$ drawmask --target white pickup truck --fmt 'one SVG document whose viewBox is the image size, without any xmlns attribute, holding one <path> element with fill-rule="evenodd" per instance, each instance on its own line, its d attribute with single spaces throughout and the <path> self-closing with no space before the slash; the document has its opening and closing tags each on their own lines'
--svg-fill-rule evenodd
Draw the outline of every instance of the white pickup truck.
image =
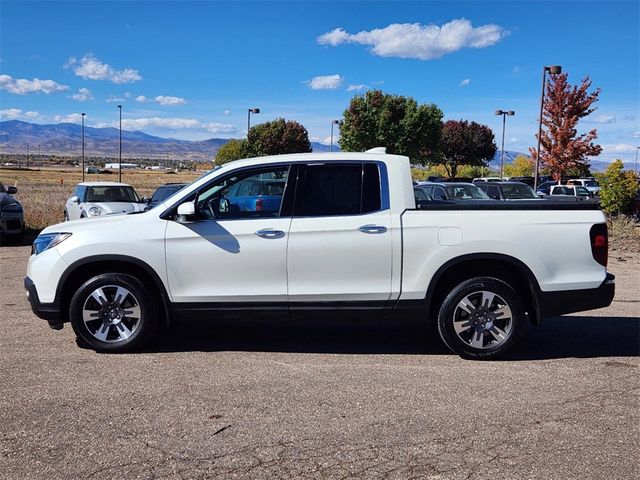
<svg viewBox="0 0 640 480">
<path fill-rule="evenodd" d="M 608 244 L 605 216 L 593 205 L 578 203 L 467 201 L 424 202 L 416 209 L 408 157 L 385 154 L 383 148 L 361 153 L 300 154 L 247 159 L 229 163 L 195 181 L 147 212 L 68 222 L 48 227 L 35 240 L 24 284 L 34 313 L 58 330 L 69 320 L 80 343 L 100 351 L 116 352 L 140 347 L 158 327 L 196 314 L 212 320 L 224 315 L 279 314 L 293 316 L 325 311 L 372 315 L 414 315 L 437 323 L 442 340 L 452 351 L 469 358 L 490 358 L 504 353 L 524 335 L 528 323 L 539 325 L 544 317 L 608 306 L 614 297 L 614 277 L 606 271 Z"/>
</svg>

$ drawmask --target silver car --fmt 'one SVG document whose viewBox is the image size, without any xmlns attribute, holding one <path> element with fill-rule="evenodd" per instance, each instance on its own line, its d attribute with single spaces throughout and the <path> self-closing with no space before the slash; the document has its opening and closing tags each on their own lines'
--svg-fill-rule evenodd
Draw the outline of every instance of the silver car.
<svg viewBox="0 0 640 480">
<path fill-rule="evenodd" d="M 24 218 L 22 205 L 12 195 L 17 193 L 17 188 L 12 186 L 5 187 L 0 181 L 0 245 L 3 245 L 8 237 L 16 241 L 21 243 L 24 236 Z"/>
<path fill-rule="evenodd" d="M 95 218 L 107 215 L 132 213 L 144 211 L 146 206 L 132 187 L 124 183 L 112 182 L 84 182 L 77 185 L 73 195 L 67 200 L 64 210 L 64 220 L 74 220 L 84 218 Z"/>
</svg>

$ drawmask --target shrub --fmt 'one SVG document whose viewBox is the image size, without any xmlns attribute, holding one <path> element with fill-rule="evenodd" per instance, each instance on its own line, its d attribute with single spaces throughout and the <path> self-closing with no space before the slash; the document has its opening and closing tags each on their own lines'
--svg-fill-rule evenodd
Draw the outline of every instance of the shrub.
<svg viewBox="0 0 640 480">
<path fill-rule="evenodd" d="M 618 159 L 611 164 L 600 178 L 601 186 L 601 208 L 608 214 L 615 215 L 631 213 L 633 206 L 633 202 L 638 190 L 637 180 L 634 172 L 630 171 L 624 171 L 622 161 Z"/>
</svg>

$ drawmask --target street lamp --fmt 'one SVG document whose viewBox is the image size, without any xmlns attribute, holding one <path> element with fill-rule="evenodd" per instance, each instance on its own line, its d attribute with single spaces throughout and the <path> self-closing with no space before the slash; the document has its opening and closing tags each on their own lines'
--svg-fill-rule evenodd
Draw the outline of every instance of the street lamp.
<svg viewBox="0 0 640 480">
<path fill-rule="evenodd" d="M 82 125 L 81 129 L 82 143 L 82 180 L 84 183 L 85 179 L 85 144 L 84 129 L 84 125 L 85 113 L 81 113 Z"/>
<path fill-rule="evenodd" d="M 636 154 L 634 168 L 634 172 L 637 177 L 638 172 L 637 168 L 638 164 L 638 151 L 640 150 L 640 146 L 638 147 L 636 147 Z"/>
<path fill-rule="evenodd" d="M 339 125 L 340 127 L 343 123 L 343 121 L 342 120 L 332 120 L 331 125 L 330 147 L 330 152 L 334 151 L 333 150 L 333 137 L 334 125 Z"/>
<path fill-rule="evenodd" d="M 250 129 L 250 125 L 251 113 L 258 114 L 260 113 L 260 108 L 250 108 L 248 110 L 247 137 Z"/>
<path fill-rule="evenodd" d="M 534 185 L 534 191 L 538 190 L 537 189 L 539 172 L 539 166 L 541 154 L 540 147 L 541 149 L 541 140 L 542 126 L 543 112 L 545 92 L 546 72 L 548 71 L 550 75 L 555 74 L 560 74 L 562 71 L 562 67 L 557 65 L 553 66 L 543 66 L 542 87 L 539 123 L 539 128 L 537 146 L 537 153 L 535 166 Z"/>
<path fill-rule="evenodd" d="M 503 178 L 504 160 L 504 144 L 505 134 L 506 116 L 515 116 L 515 111 L 510 111 L 496 110 L 494 114 L 503 116 L 503 121 L 502 144 L 501 156 L 500 173 L 500 177 Z"/>
<path fill-rule="evenodd" d="M 119 110 L 119 173 L 119 182 L 121 182 L 122 170 L 122 165 L 121 167 L 122 161 L 122 105 L 116 105 Z"/>
</svg>

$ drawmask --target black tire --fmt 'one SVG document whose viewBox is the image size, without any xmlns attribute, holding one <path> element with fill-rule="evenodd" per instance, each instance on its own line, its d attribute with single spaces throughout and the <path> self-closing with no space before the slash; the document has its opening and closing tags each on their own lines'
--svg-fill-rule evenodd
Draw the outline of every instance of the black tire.
<svg viewBox="0 0 640 480">
<path fill-rule="evenodd" d="M 522 302 L 512 287 L 500 279 L 489 277 L 477 277 L 465 281 L 451 289 L 443 301 L 438 314 L 438 329 L 440 336 L 447 347 L 464 358 L 475 359 L 492 359 L 502 356 L 515 346 L 526 330 L 526 319 Z"/>
<path fill-rule="evenodd" d="M 115 272 L 95 276 L 84 283 L 72 297 L 69 309 L 70 321 L 77 338 L 78 345 L 86 346 L 100 352 L 116 353 L 130 351 L 140 348 L 151 338 L 158 325 L 158 301 L 135 276 Z M 85 322 L 83 318 L 83 310 L 89 318 L 96 317 L 96 319 Z M 92 296 L 99 288 L 101 293 L 96 296 Z M 129 292 L 123 295 L 118 292 Z M 99 303 L 97 297 L 101 299 Z"/>
</svg>

